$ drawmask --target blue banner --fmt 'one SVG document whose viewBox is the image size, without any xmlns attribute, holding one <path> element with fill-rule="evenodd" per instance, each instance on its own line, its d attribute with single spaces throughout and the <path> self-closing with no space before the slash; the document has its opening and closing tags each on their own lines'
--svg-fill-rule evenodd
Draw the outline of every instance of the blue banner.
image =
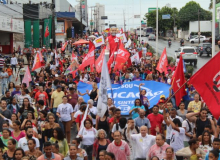
<svg viewBox="0 0 220 160">
<path fill-rule="evenodd" d="M 117 108 L 120 108 L 122 112 L 120 113 L 123 115 L 129 115 L 129 112 L 131 108 L 134 104 L 135 99 L 140 98 L 139 91 L 139 85 L 140 83 L 144 83 L 144 85 L 140 87 L 142 88 L 140 89 L 144 89 L 147 91 L 146 95 L 148 98 L 150 102 L 150 108 L 152 108 L 157 103 L 160 98 L 160 95 L 165 95 L 167 98 L 169 95 L 169 91 L 170 85 L 154 81 L 131 81 L 133 82 L 124 83 L 123 85 L 113 84 L 112 85 L 114 104 Z M 77 89 L 82 93 L 86 93 L 86 90 L 92 90 L 92 85 L 81 82 L 79 82 Z M 90 96 L 87 95 L 83 96 L 85 102 L 89 101 L 89 97 Z M 108 92 L 108 97 L 112 97 L 111 89 L 109 89 Z"/>
<path fill-rule="evenodd" d="M 75 32 L 74 27 L 71 28 L 72 30 L 71 29 L 72 33 L 72 38 L 76 37 L 75 36 Z"/>
</svg>

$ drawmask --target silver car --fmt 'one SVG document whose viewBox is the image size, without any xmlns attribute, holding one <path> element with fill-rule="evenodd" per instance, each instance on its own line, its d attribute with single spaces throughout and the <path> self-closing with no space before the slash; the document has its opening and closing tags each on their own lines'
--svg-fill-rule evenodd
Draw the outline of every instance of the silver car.
<svg viewBox="0 0 220 160">
<path fill-rule="evenodd" d="M 154 34 L 150 34 L 148 38 L 149 41 L 152 40 L 156 41 L 156 36 Z"/>
<path fill-rule="evenodd" d="M 184 58 L 184 62 L 190 62 L 191 66 L 192 64 L 193 63 L 196 68 L 197 64 L 197 53 L 195 48 L 190 46 L 183 46 L 185 47 L 180 47 L 179 49 L 175 51 L 176 53 L 175 52 L 175 56 L 177 59 L 180 55 L 181 53 L 183 60 Z"/>
</svg>

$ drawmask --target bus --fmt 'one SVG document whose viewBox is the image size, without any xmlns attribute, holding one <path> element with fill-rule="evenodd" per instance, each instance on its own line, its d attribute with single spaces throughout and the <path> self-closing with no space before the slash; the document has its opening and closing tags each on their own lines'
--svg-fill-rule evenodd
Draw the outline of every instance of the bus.
<svg viewBox="0 0 220 160">
<path fill-rule="evenodd" d="M 145 30 L 146 36 L 150 36 L 149 35 L 154 33 L 154 31 L 153 27 L 149 27 L 145 28 Z"/>
</svg>

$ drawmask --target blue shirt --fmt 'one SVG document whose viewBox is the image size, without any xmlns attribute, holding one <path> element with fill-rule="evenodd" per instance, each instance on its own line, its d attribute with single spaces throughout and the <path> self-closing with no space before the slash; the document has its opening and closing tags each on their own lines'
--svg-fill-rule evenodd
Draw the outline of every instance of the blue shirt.
<svg viewBox="0 0 220 160">
<path fill-rule="evenodd" d="M 138 117 L 134 119 L 135 125 L 135 126 L 139 127 L 143 126 L 143 125 L 148 127 L 148 129 L 152 127 L 151 126 L 149 119 L 145 117 L 143 119 L 139 117 Z"/>
<path fill-rule="evenodd" d="M 138 117 L 139 115 L 137 112 L 133 111 L 132 114 L 132 119 L 134 119 Z M 144 106 L 143 105 L 141 106 L 133 106 L 131 109 L 131 110 L 135 108 L 137 108 L 142 109 L 146 111 Z"/>
<path fill-rule="evenodd" d="M 205 157 L 205 160 L 209 160 L 209 152 L 208 152 Z M 218 160 L 220 160 L 220 154 L 219 152 L 219 156 Z"/>
</svg>

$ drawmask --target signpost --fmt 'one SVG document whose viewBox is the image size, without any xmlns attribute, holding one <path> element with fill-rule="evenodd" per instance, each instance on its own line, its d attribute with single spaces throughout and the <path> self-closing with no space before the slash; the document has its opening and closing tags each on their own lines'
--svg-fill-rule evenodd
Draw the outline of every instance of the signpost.
<svg viewBox="0 0 220 160">
<path fill-rule="evenodd" d="M 171 15 L 169 14 L 165 14 L 167 15 L 162 15 L 162 19 L 170 19 L 171 17 Z"/>
<path fill-rule="evenodd" d="M 153 11 L 157 10 L 156 6 L 155 8 L 148 8 L 148 13 L 152 12 Z M 158 10 L 160 9 L 159 7 Z"/>
</svg>

